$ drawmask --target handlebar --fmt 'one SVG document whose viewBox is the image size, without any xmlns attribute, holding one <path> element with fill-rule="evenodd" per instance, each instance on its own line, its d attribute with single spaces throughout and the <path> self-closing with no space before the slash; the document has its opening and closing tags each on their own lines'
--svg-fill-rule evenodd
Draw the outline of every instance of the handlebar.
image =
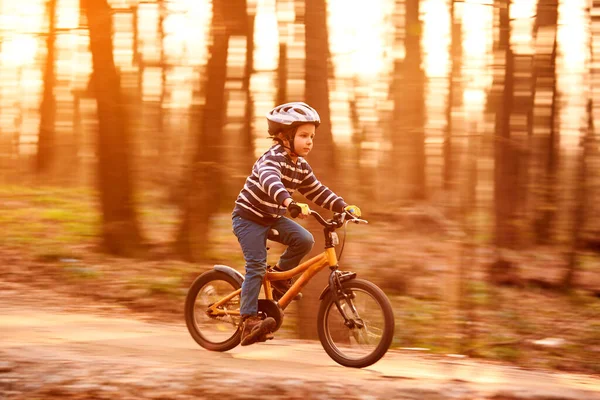
<svg viewBox="0 0 600 400">
<path fill-rule="evenodd" d="M 328 220 L 324 219 L 319 213 L 313 210 L 310 210 L 310 215 L 314 217 L 321 225 L 327 228 L 334 230 L 343 226 L 344 222 L 363 223 L 368 223 L 368 221 L 361 219 L 346 211 L 342 213 L 335 213 L 332 219 Z M 301 212 L 300 207 L 290 207 L 289 211 L 292 218 L 296 218 Z"/>
</svg>

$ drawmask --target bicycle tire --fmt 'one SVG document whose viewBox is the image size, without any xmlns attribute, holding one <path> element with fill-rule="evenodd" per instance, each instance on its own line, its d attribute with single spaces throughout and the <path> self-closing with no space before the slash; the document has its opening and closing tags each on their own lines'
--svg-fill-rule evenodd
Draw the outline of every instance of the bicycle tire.
<svg viewBox="0 0 600 400">
<path fill-rule="evenodd" d="M 239 316 L 237 316 L 237 328 L 234 330 L 232 326 L 232 332 L 230 336 L 225 332 L 223 339 L 217 341 L 209 336 L 207 330 L 203 331 L 198 325 L 196 317 L 196 303 L 199 295 L 204 288 L 211 289 L 219 282 L 224 287 L 223 291 L 214 297 L 213 302 L 240 288 L 240 284 L 232 277 L 222 272 L 214 270 L 210 270 L 202 274 L 193 282 L 188 291 L 186 298 L 184 310 L 186 325 L 191 336 L 199 345 L 208 350 L 222 352 L 227 351 L 235 347 L 240 343 L 241 337 L 241 331 L 239 321 Z M 209 305 L 200 305 L 199 315 L 203 317 L 208 322 L 213 321 L 217 322 L 221 321 L 223 326 L 227 327 L 235 323 L 235 318 L 230 321 L 218 320 L 207 316 L 202 309 Z M 239 310 L 239 295 L 238 298 L 237 310 Z M 211 324 L 217 326 L 215 322 Z"/>
<path fill-rule="evenodd" d="M 366 354 L 356 357 L 350 355 L 351 350 L 342 348 L 336 344 L 334 336 L 342 337 L 347 343 L 348 348 L 352 346 L 352 340 L 358 342 L 357 335 L 363 338 L 369 336 L 367 319 L 360 319 L 365 322 L 363 327 L 351 329 L 344 325 L 344 321 L 335 304 L 334 298 L 331 292 L 327 293 L 320 304 L 317 323 L 317 328 L 320 341 L 325 351 L 334 361 L 343 366 L 355 368 L 363 368 L 373 364 L 383 357 L 392 343 L 395 325 L 393 311 L 390 301 L 382 290 L 374 284 L 368 281 L 360 279 L 354 279 L 342 283 L 344 293 L 351 294 L 355 296 L 352 302 L 356 301 L 356 293 L 363 293 L 368 295 L 379 308 L 379 317 L 382 321 L 381 337 L 376 346 Z M 333 325 L 339 329 L 332 328 L 332 320 L 338 319 Z M 360 329 L 364 329 L 362 335 Z M 377 311 L 371 310 L 373 314 Z"/>
</svg>

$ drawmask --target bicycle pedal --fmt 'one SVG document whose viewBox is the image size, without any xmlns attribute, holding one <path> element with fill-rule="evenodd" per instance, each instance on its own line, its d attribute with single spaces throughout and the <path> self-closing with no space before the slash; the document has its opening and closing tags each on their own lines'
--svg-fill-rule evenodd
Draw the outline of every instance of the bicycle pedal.
<svg viewBox="0 0 600 400">
<path fill-rule="evenodd" d="M 274 339 L 274 334 L 271 332 L 266 332 L 266 333 L 259 337 L 256 341 L 256 343 L 263 342 Z"/>
<path fill-rule="evenodd" d="M 254 343 L 261 342 L 274 338 L 272 332 L 276 327 L 276 321 L 271 317 L 267 317 L 259 324 L 253 327 L 251 332 L 247 336 L 243 337 L 241 341 L 241 345 L 244 346 L 250 345 Z"/>
</svg>

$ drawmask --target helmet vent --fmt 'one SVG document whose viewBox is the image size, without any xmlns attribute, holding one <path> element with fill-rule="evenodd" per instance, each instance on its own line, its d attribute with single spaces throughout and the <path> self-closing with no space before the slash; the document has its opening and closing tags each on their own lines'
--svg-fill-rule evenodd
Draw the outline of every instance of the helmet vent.
<svg viewBox="0 0 600 400">
<path fill-rule="evenodd" d="M 273 124 L 280 124 L 286 126 L 290 126 L 305 123 L 313 123 L 317 128 L 320 123 L 320 118 L 317 112 L 311 107 L 305 103 L 301 102 L 293 102 L 280 105 L 272 109 L 267 115 L 270 125 L 270 130 L 275 131 L 279 129 Z"/>
</svg>

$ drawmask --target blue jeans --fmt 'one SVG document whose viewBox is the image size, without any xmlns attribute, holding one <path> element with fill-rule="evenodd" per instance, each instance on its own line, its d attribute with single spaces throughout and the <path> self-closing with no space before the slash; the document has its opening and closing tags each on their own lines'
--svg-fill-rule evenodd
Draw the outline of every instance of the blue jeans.
<svg viewBox="0 0 600 400">
<path fill-rule="evenodd" d="M 301 259 L 310 252 L 314 244 L 314 239 L 311 233 L 295 222 L 285 217 L 280 218 L 270 226 L 261 225 L 234 214 L 232 220 L 233 230 L 241 246 L 246 264 L 246 275 L 242 285 L 240 315 L 257 315 L 258 299 L 263 279 L 267 266 L 267 256 L 266 243 L 267 239 L 289 246 L 281 256 L 278 264 L 280 269 L 287 270 L 294 268 L 300 263 Z M 272 230 L 278 231 L 277 235 L 273 234 Z"/>
</svg>

